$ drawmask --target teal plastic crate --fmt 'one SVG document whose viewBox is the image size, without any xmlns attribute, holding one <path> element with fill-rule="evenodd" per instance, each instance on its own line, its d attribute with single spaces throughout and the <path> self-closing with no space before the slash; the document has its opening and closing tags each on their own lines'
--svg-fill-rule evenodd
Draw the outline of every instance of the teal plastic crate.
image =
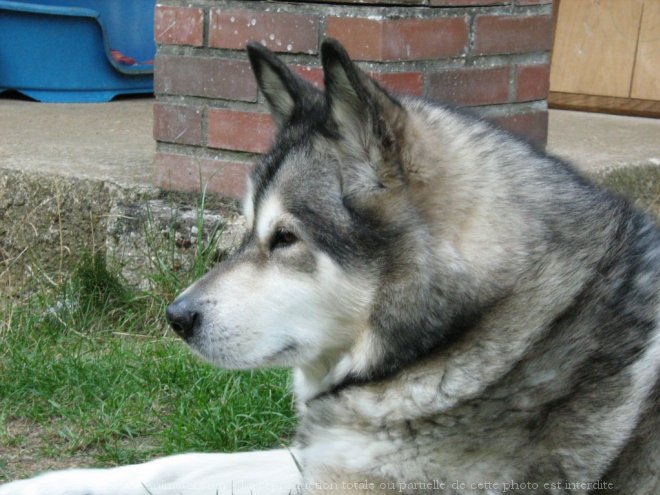
<svg viewBox="0 0 660 495">
<path fill-rule="evenodd" d="M 42 0 L 10 1 L 0 0 L 0 92 L 13 89 L 42 102 L 105 102 L 120 94 L 153 93 L 153 60 L 156 50 L 153 33 L 155 0 Z"/>
</svg>

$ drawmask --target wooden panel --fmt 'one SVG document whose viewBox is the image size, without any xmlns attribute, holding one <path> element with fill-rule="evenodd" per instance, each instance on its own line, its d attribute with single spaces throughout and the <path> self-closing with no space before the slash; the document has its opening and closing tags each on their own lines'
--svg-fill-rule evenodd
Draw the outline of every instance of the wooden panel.
<svg viewBox="0 0 660 495">
<path fill-rule="evenodd" d="M 625 97 L 629 97 L 637 42 L 642 12 L 643 0 L 573 0 L 560 2 L 557 24 L 550 87 L 551 91 L 597 95 Z"/>
<path fill-rule="evenodd" d="M 631 94 L 633 98 L 660 100 L 660 0 L 645 0 L 644 4 L 636 59 Z"/>
<path fill-rule="evenodd" d="M 648 117 L 660 117 L 660 101 L 612 97 L 554 92 L 550 92 L 548 98 L 548 104 L 550 108 L 597 112 Z"/>
</svg>

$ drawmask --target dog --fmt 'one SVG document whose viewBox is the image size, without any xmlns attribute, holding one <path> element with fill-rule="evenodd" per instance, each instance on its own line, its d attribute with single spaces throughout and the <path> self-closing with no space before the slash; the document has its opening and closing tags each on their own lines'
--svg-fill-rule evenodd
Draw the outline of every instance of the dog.
<svg viewBox="0 0 660 495">
<path fill-rule="evenodd" d="M 417 99 L 390 95 L 354 64 L 338 41 L 326 40 L 321 49 L 325 91 L 306 83 L 261 44 L 248 45 L 253 71 L 279 130 L 272 150 L 253 168 L 243 207 L 249 231 L 238 251 L 183 292 L 166 310 L 171 326 L 199 356 L 223 368 L 292 367 L 299 424 L 293 448 L 237 454 L 188 454 L 106 470 L 72 470 L 51 473 L 0 487 L 0 495 L 47 494 L 340 494 L 595 494 L 650 495 L 660 493 L 660 232 L 653 220 L 619 197 L 589 182 L 565 163 L 466 113 Z"/>
</svg>

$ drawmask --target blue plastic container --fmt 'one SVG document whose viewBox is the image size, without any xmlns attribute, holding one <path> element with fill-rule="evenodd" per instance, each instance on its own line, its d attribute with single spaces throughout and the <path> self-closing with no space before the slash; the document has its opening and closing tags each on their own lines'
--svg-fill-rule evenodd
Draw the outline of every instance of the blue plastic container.
<svg viewBox="0 0 660 495">
<path fill-rule="evenodd" d="M 153 33 L 155 0 L 34 0 L 10 1 L 0 0 L 0 92 L 13 89 L 42 102 L 105 102 L 120 94 L 153 93 L 153 64 L 148 62 L 153 60 L 156 50 Z M 135 59 L 138 63 L 131 65 L 119 62 L 112 57 L 111 50 L 116 50 L 125 56 Z"/>
</svg>

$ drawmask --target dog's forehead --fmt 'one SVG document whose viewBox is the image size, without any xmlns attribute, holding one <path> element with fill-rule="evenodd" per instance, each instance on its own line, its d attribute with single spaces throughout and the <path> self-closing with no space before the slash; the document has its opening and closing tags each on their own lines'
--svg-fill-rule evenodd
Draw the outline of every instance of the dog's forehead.
<svg viewBox="0 0 660 495">
<path fill-rule="evenodd" d="M 245 200 L 244 210 L 248 219 L 248 224 L 253 224 L 260 215 L 264 205 L 273 203 L 269 198 L 278 197 L 278 210 L 285 211 L 295 205 L 314 203 L 322 199 L 327 200 L 329 194 L 337 196 L 339 187 L 339 183 L 336 165 L 328 155 L 319 151 L 317 147 L 305 142 L 305 144 L 291 147 L 285 152 L 276 150 L 262 159 L 251 176 Z"/>
<path fill-rule="evenodd" d="M 257 238 L 263 240 L 268 238 L 271 231 L 276 224 L 286 213 L 279 194 L 277 190 L 269 190 L 260 205 L 255 227 Z"/>
<path fill-rule="evenodd" d="M 288 153 L 280 147 L 276 147 L 258 161 L 248 178 L 247 185 L 243 201 L 243 212 L 249 227 L 253 227 L 260 206 L 267 195 L 269 190 L 273 188 L 273 184 L 286 158 Z"/>
</svg>

